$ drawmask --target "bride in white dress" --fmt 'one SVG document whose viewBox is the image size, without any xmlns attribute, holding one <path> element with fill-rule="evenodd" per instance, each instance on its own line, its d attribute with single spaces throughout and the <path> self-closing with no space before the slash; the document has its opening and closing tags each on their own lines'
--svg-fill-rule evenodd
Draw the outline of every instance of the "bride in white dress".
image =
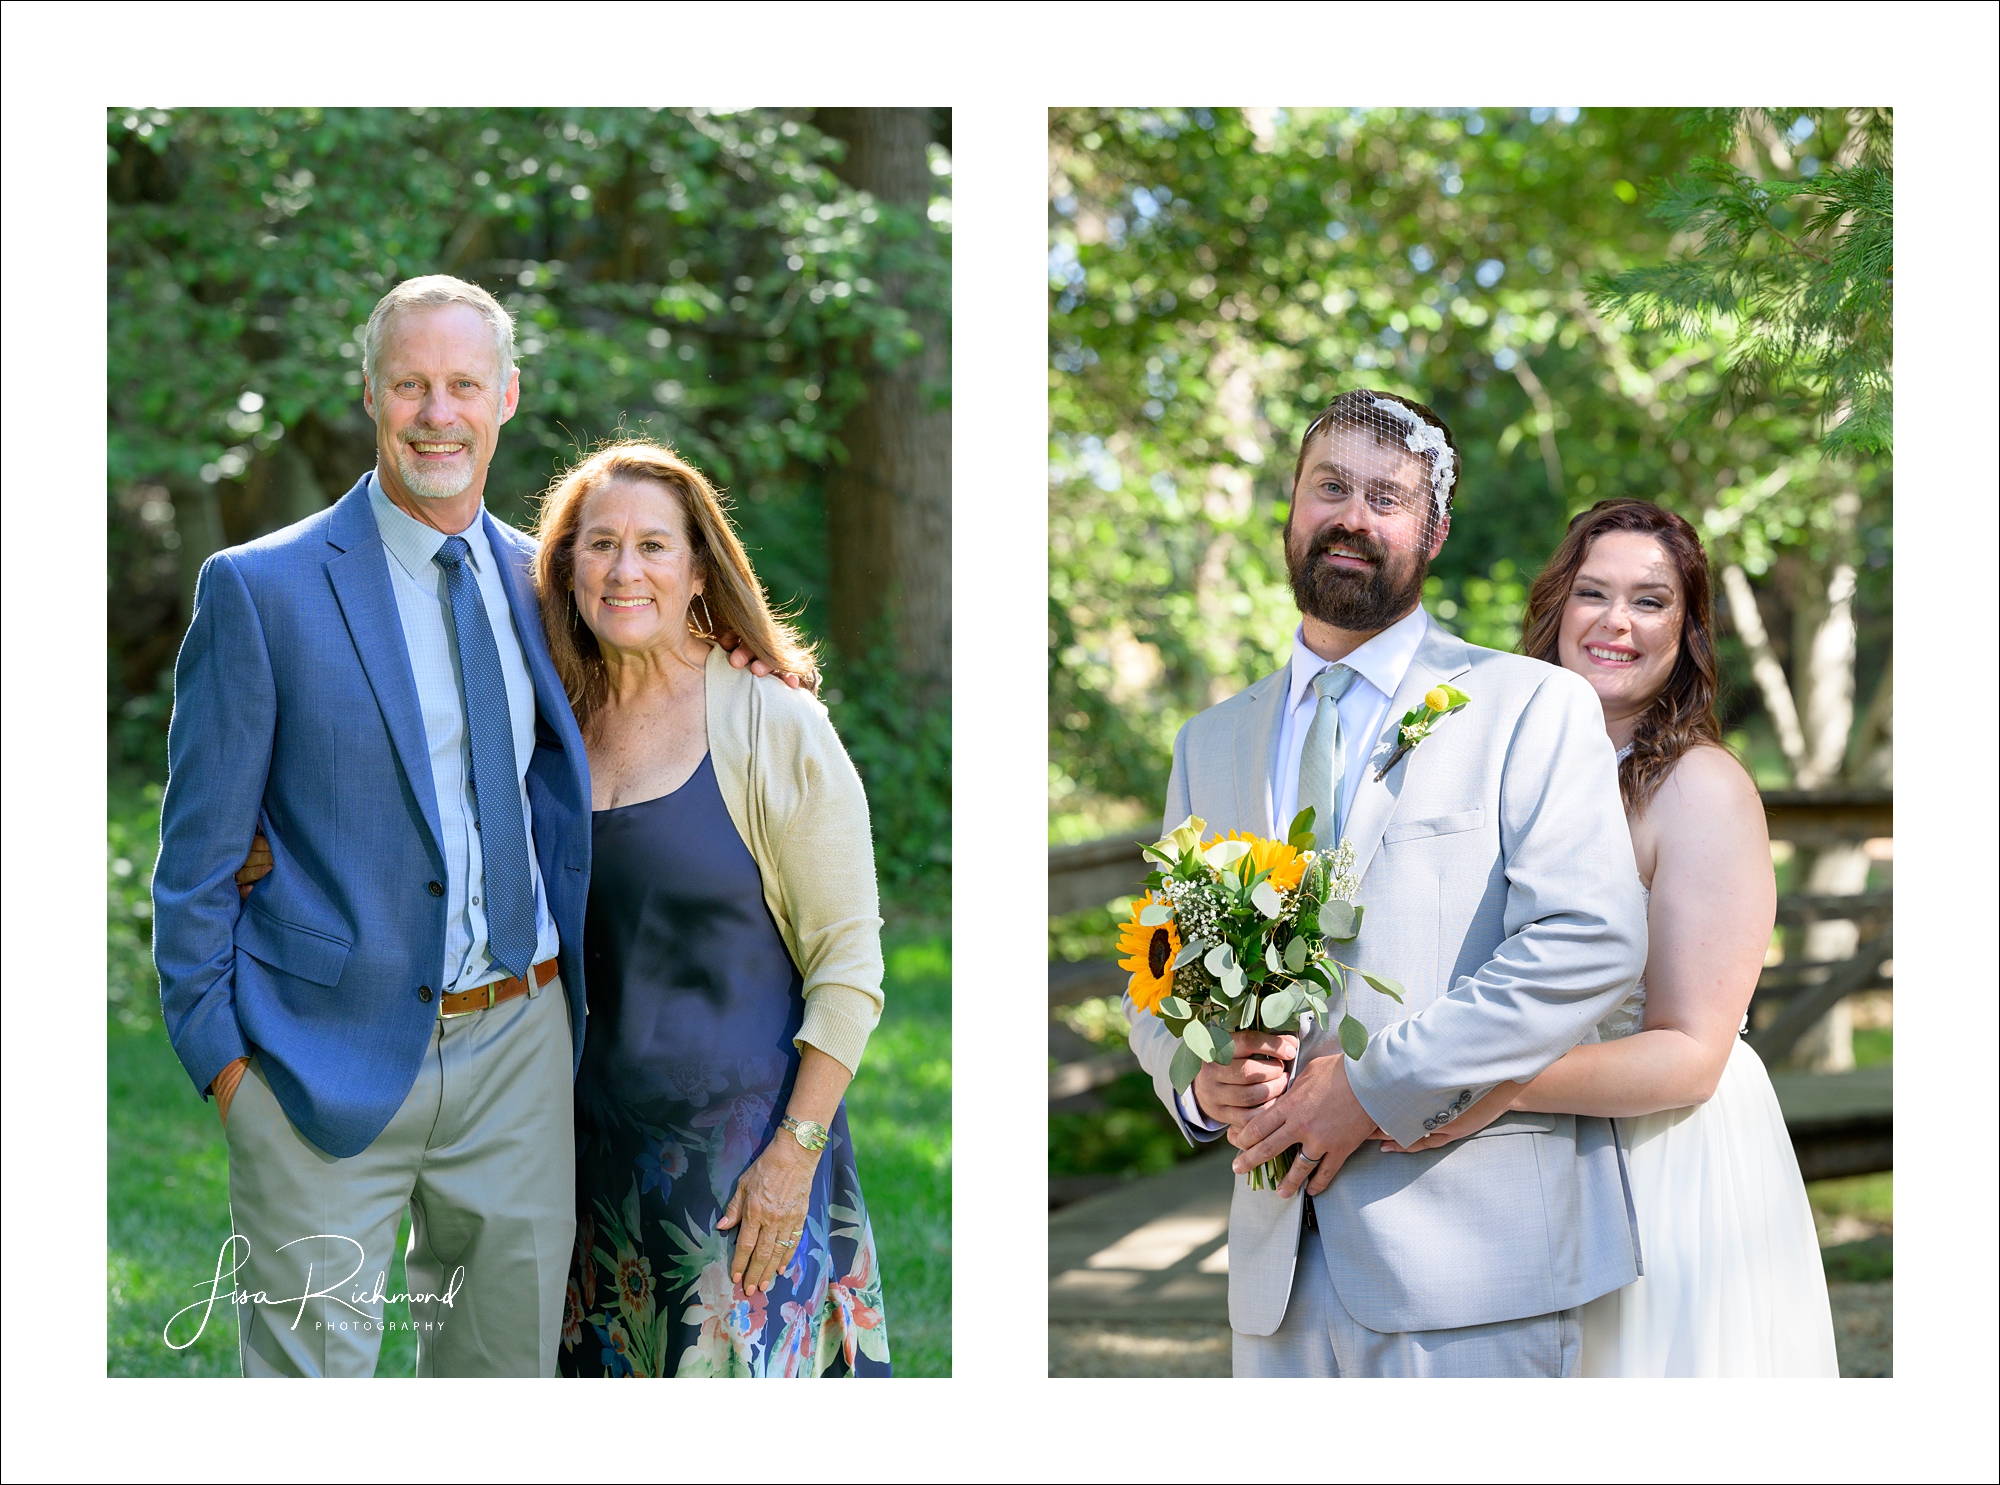
<svg viewBox="0 0 2000 1485">
<path fill-rule="evenodd" d="M 1522 649 L 1584 676 L 1599 695 L 1618 762 L 1638 873 L 1649 894 L 1649 955 L 1644 978 L 1599 1029 L 1601 1042 L 1577 1047 L 1528 1084 L 1503 1084 L 1420 1149 L 1466 1136 L 1508 1110 L 1613 1116 L 1627 1154 L 1644 1276 L 1582 1310 L 1583 1371 L 1586 1376 L 1838 1376 L 1824 1272 L 1805 1189 L 1769 1077 L 1757 1055 L 1739 1038 L 1775 921 L 1775 888 L 1762 805 L 1752 780 L 1724 747 L 1713 709 L 1715 677 L 1711 591 L 1707 560 L 1691 526 L 1648 502 L 1617 499 L 1582 513 L 1532 589 Z"/>
</svg>

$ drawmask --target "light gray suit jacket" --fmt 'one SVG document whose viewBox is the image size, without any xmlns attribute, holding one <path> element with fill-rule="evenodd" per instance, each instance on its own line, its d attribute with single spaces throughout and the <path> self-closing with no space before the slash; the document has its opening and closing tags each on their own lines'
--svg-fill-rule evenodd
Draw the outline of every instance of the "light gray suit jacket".
<svg viewBox="0 0 2000 1485">
<path fill-rule="evenodd" d="M 1386 1132 L 1406 1146 L 1457 1116 L 1501 1080 L 1529 1080 L 1594 1031 L 1642 973 L 1647 945 L 1645 912 L 1599 701 L 1581 677 L 1531 659 L 1470 646 L 1432 623 L 1391 706 L 1388 720 L 1353 794 L 1345 836 L 1355 844 L 1365 924 L 1342 960 L 1403 982 L 1403 1006 L 1356 982 L 1347 1006 L 1371 1033 L 1365 1057 L 1348 1065 L 1353 1091 Z M 1511 1113 L 1472 1137 L 1420 1155 L 1388 1154 L 1365 1142 L 1315 1202 L 1336 1293 L 1358 1323 L 1381 1332 L 1444 1329 L 1534 1316 L 1570 1307 L 1631 1282 L 1641 1270 L 1624 1163 L 1609 1119 Z M 1268 784 L 1289 672 L 1282 670 L 1190 720 L 1177 736 L 1164 827 L 1198 814 L 1213 833 L 1239 829 L 1273 837 Z M 1273 1334 L 1289 1298 L 1304 1206 L 1236 1179 L 1229 1233 L 1231 1327 L 1250 1335 Z M 1374 776 L 1395 748 L 1398 721 L 1431 687 L 1448 680 L 1471 698 L 1377 783 Z M 1175 1043 L 1155 1016 L 1132 1013 L 1131 1044 L 1166 1105 L 1191 1140 L 1216 1137 L 1187 1127 L 1167 1073 Z M 1312 1026 L 1301 1041 L 1301 1062 L 1339 1051 L 1332 1029 Z"/>
</svg>

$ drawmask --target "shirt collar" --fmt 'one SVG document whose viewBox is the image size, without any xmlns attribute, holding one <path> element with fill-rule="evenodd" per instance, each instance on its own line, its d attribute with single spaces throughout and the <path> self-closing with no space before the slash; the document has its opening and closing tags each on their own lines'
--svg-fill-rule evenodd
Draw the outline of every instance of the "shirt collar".
<svg viewBox="0 0 2000 1485">
<path fill-rule="evenodd" d="M 413 518 L 389 501 L 372 472 L 369 476 L 369 499 L 384 546 L 414 580 L 427 584 L 434 580 L 439 570 L 435 565 L 434 558 L 448 535 Z M 480 515 L 466 530 L 458 534 L 466 540 L 475 572 L 483 570 L 489 563 L 490 549 L 484 529 L 484 509 L 482 504 Z"/>
<path fill-rule="evenodd" d="M 1420 603 L 1412 612 L 1364 642 L 1339 662 L 1330 662 L 1313 652 L 1304 641 L 1302 624 L 1295 630 L 1290 677 L 1290 706 L 1295 709 L 1300 705 L 1314 678 L 1335 663 L 1347 665 L 1385 697 L 1394 698 L 1428 629 L 1428 615 Z"/>
</svg>

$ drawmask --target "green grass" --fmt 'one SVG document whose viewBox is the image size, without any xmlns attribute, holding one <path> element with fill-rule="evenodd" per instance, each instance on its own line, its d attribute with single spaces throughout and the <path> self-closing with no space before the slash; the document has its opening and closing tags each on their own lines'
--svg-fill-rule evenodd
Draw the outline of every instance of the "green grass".
<svg viewBox="0 0 2000 1485">
<path fill-rule="evenodd" d="M 157 787 L 114 787 L 108 845 L 110 969 L 108 1034 L 109 1108 L 109 1227 L 107 1371 L 112 1376 L 232 1376 L 238 1374 L 235 1316 L 219 1305 L 198 1340 L 175 1351 L 161 1337 L 170 1316 L 199 1297 L 230 1234 L 226 1148 L 214 1107 L 199 1098 L 172 1051 L 159 1018 L 143 905 L 157 833 Z M 893 1362 L 899 1376 L 949 1375 L 951 1359 L 950 942 L 948 932 L 909 923 L 886 935 L 886 1011 L 848 1098 L 850 1126 L 882 1264 Z M 378 1376 L 413 1376 L 416 1337 L 406 1330 L 386 1334 Z M 402 1290 L 406 1216 L 389 1288 Z M 189 1339 L 195 1315 L 174 1326 L 174 1341 Z M 407 1303 L 389 1307 L 388 1318 L 407 1319 Z"/>
<path fill-rule="evenodd" d="M 1807 1192 L 1817 1225 L 1824 1232 L 1838 1218 L 1850 1217 L 1886 1228 L 1893 1227 L 1893 1171 L 1808 1183 Z M 1827 1280 L 1835 1282 L 1867 1282 L 1893 1279 L 1893 1231 L 1883 1231 L 1858 1239 L 1821 1248 Z M 1857 1032 L 1857 1057 L 1862 1034 Z"/>
<path fill-rule="evenodd" d="M 862 1186 L 881 1257 L 892 1362 L 898 1376 L 949 1376 L 951 1371 L 951 952 L 948 932 L 892 928 L 885 940 L 885 1012 L 846 1100 Z"/>
</svg>

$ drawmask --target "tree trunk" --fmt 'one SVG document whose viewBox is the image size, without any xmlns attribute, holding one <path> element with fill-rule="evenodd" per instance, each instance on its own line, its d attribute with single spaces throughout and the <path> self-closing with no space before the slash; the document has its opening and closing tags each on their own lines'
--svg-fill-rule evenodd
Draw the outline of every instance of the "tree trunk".
<svg viewBox="0 0 2000 1485">
<path fill-rule="evenodd" d="M 1833 557 L 1826 567 L 1801 573 L 1793 606 L 1792 673 L 1789 683 L 1775 654 L 1745 573 L 1735 563 L 1723 567 L 1723 582 L 1731 618 L 1750 653 L 1753 671 L 1798 789 L 1823 789 L 1844 780 L 1854 730 L 1856 635 L 1853 608 L 1858 578 L 1852 550 L 1859 499 L 1853 492 L 1841 492 L 1830 502 L 1835 521 Z M 1811 895 L 1852 895 L 1865 890 L 1870 861 L 1860 842 L 1800 854 L 1794 891 Z M 1854 1066 L 1851 1008 L 1843 1000 L 1795 1045 L 1786 1065 L 1816 1072 L 1846 1071 Z M 1787 940 L 1787 957 L 1804 962 L 1835 962 L 1852 956 L 1859 942 L 1855 923 L 1836 920 L 1812 923 L 1794 946 Z M 1888 675 L 1864 731 L 1881 731 L 1886 759 Z M 1864 769 L 1874 760 L 1865 746 L 1856 757 Z"/>
<path fill-rule="evenodd" d="M 923 350 L 891 367 L 872 366 L 865 371 L 867 394 L 842 425 L 838 436 L 849 457 L 829 474 L 826 493 L 830 556 L 830 624 L 833 643 L 847 657 L 858 657 L 885 628 L 899 668 L 930 702 L 947 694 L 951 668 L 951 416 L 937 395 L 948 383 L 947 327 L 942 313 L 910 304 L 908 283 L 902 275 L 886 275 L 880 288 L 884 302 L 904 309 L 923 340 Z M 933 135 L 930 112 L 916 109 L 827 109 L 815 116 L 819 127 L 848 146 L 839 174 L 851 185 L 872 195 L 885 207 L 911 213 L 924 232 L 932 179 L 927 149 Z"/>
</svg>

